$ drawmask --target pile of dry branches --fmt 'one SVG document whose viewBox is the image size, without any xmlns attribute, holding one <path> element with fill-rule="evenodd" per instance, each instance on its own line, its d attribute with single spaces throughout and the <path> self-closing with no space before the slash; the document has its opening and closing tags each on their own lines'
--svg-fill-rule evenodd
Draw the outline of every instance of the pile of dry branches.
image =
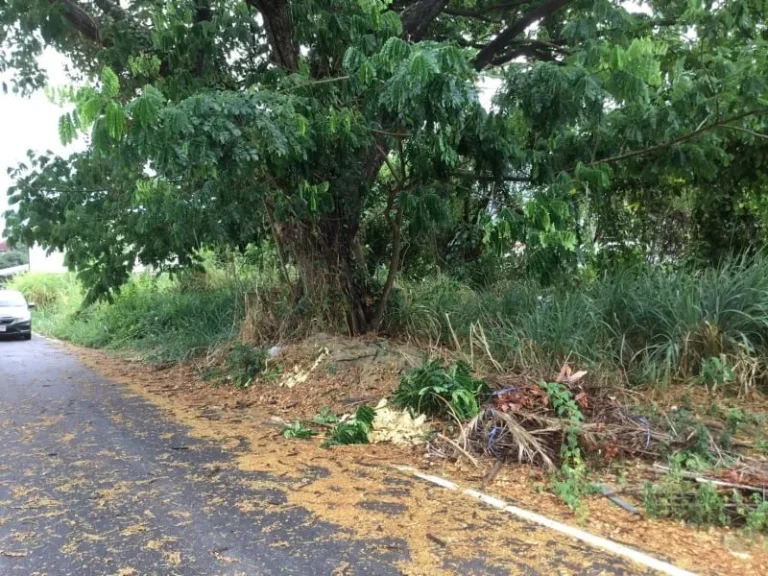
<svg viewBox="0 0 768 576">
<path fill-rule="evenodd" d="M 459 436 L 449 443 L 442 439 L 432 442 L 431 449 L 435 455 L 450 458 L 459 458 L 462 453 L 489 456 L 505 461 L 525 462 L 553 468 L 557 465 L 566 433 L 573 428 L 573 423 L 559 417 L 545 389 L 532 379 L 517 375 L 502 375 L 490 382 L 494 390 L 488 403 L 473 420 L 461 426 Z M 586 372 L 573 372 L 566 364 L 554 380 L 568 390 L 584 417 L 578 428 L 580 444 L 586 455 L 608 462 L 619 456 L 657 457 L 662 442 L 669 444 L 675 441 L 668 432 L 652 425 L 648 419 L 629 410 L 616 395 L 616 390 L 598 386 L 589 386 L 585 380 Z"/>
</svg>

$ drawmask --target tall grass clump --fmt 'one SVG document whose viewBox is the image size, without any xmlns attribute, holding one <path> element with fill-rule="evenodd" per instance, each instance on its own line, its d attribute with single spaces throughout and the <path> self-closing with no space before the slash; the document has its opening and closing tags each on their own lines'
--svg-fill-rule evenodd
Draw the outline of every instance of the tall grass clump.
<svg viewBox="0 0 768 576">
<path fill-rule="evenodd" d="M 33 303 L 37 306 L 34 316 L 33 327 L 36 331 L 51 335 L 59 331 L 68 315 L 75 313 L 81 305 L 83 298 L 83 291 L 74 274 L 27 273 L 12 278 L 8 285 L 9 289 L 18 290 L 24 294 L 28 302 Z"/>
<path fill-rule="evenodd" d="M 69 273 L 59 274 L 35 273 L 31 272 L 16 276 L 9 281 L 8 288 L 22 292 L 29 302 L 33 302 L 40 307 L 48 307 L 62 303 L 82 300 L 82 292 L 81 287 L 74 274 Z"/>
<path fill-rule="evenodd" d="M 671 271 L 651 266 L 634 268 L 610 274 L 577 288 L 543 289 L 531 283 L 505 283 L 480 292 L 443 278 L 401 288 L 399 304 L 390 317 L 390 331 L 405 333 L 412 338 L 453 347 L 457 341 L 466 350 L 481 328 L 486 340 L 480 348 L 490 351 L 495 359 L 511 369 L 551 368 L 568 359 L 584 366 L 619 373 L 634 383 L 663 382 L 696 377 L 706 362 L 716 357 L 734 367 L 740 382 L 746 386 L 766 382 L 765 368 L 768 357 L 768 258 L 733 260 L 717 268 L 700 271 L 677 270 Z"/>
</svg>

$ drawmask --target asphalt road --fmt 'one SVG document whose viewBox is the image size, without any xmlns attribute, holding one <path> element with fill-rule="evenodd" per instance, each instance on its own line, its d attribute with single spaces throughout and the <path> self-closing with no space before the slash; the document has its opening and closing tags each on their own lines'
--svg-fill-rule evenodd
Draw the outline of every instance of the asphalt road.
<svg viewBox="0 0 768 576">
<path fill-rule="evenodd" d="M 242 471 L 229 465 L 235 456 L 210 442 L 190 437 L 185 428 L 171 421 L 149 402 L 128 393 L 122 386 L 104 380 L 55 345 L 35 337 L 31 342 L 0 341 L 0 576 L 173 575 L 364 574 L 369 575 L 402 574 L 397 564 L 409 559 L 406 543 L 394 539 L 364 540 L 348 535 L 338 537 L 342 529 L 322 521 L 300 507 L 284 507 L 285 491 L 279 488 L 281 479 Z M 553 546 L 551 571 L 539 572 L 517 564 L 502 570 L 484 565 L 482 558 L 445 558 L 445 568 L 459 574 L 635 574 L 634 569 L 614 559 L 571 544 L 561 550 Z M 569 564 L 575 552 L 583 558 L 577 565 Z M 408 482 L 401 481 L 399 487 L 408 498 Z M 245 500 L 256 504 L 245 509 L 237 504 Z"/>
</svg>

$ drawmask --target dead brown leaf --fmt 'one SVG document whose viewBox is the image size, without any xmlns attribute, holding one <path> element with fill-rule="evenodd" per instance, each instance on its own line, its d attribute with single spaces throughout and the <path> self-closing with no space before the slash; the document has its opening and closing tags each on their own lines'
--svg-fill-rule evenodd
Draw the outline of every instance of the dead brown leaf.
<svg viewBox="0 0 768 576">
<path fill-rule="evenodd" d="M 29 550 L 21 550 L 17 551 L 7 550 L 0 550 L 0 556 L 11 557 L 25 557 L 29 554 Z"/>
</svg>

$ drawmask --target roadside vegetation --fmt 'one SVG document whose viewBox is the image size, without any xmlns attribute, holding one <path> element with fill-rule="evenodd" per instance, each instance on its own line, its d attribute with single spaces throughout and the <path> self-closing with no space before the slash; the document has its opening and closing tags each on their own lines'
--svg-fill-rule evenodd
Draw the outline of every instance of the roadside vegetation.
<svg viewBox="0 0 768 576">
<path fill-rule="evenodd" d="M 14 278 L 9 287 L 19 290 L 39 307 L 34 316 L 34 329 L 49 336 L 83 346 L 116 350 L 130 350 L 140 355 L 145 361 L 159 363 L 176 361 L 202 354 L 237 335 L 239 327 L 236 295 L 230 286 L 217 285 L 190 291 L 182 289 L 179 283 L 166 277 L 154 278 L 148 275 L 140 275 L 133 278 L 111 302 L 102 302 L 87 306 L 83 306 L 83 289 L 73 274 L 28 274 Z"/>
<path fill-rule="evenodd" d="M 411 342 L 454 360 L 432 359 L 404 374 L 391 399 L 394 406 L 429 415 L 453 441 L 432 440 L 429 448 L 450 459 L 490 457 L 502 461 L 524 461 L 550 471 L 549 488 L 578 514 L 583 514 L 582 498 L 601 491 L 597 477 L 629 458 L 647 462 L 650 477 L 636 478 L 619 490 L 653 516 L 680 518 L 695 523 L 744 526 L 752 531 L 768 529 L 768 503 L 763 500 L 760 467 L 754 468 L 752 458 L 768 450 L 767 417 L 724 406 L 717 398 L 744 397 L 765 388 L 768 335 L 768 260 L 757 255 L 699 271 L 639 265 L 560 287 L 547 287 L 530 280 L 508 280 L 480 288 L 445 277 L 398 283 L 384 325 L 388 337 Z M 10 284 L 40 306 L 34 319 L 37 331 L 81 345 L 127 352 L 150 363 L 169 363 L 212 354 L 220 359 L 203 375 L 211 382 L 244 388 L 271 384 L 279 377 L 282 364 L 270 365 L 268 347 L 315 330 L 339 331 L 339 325 L 323 323 L 322 312 L 333 305 L 298 307 L 278 320 L 257 294 L 268 293 L 277 307 L 291 300 L 277 278 L 239 256 L 225 263 L 209 255 L 203 268 L 176 276 L 137 274 L 108 302 L 87 303 L 79 280 L 72 274 L 25 274 Z M 327 409 L 308 422 L 294 421 L 283 430 L 286 438 L 309 439 L 320 434 L 325 446 L 368 442 L 374 411 L 366 405 L 345 419 Z M 708 405 L 687 405 L 672 409 L 651 404 L 624 391 L 671 388 L 681 384 L 708 391 Z M 559 366 L 576 366 L 581 373 L 564 372 L 554 377 Z M 257 319 L 246 308 L 256 305 Z"/>
<path fill-rule="evenodd" d="M 603 374 L 620 384 L 665 386 L 674 382 L 696 382 L 714 390 L 724 386 L 744 392 L 766 384 L 768 348 L 768 258 L 758 257 L 733 260 L 717 267 L 701 270 L 669 270 L 643 264 L 566 287 L 544 287 L 532 281 L 503 281 L 480 289 L 446 277 L 400 282 L 384 320 L 384 335 L 481 355 L 504 370 L 542 372 L 566 362 Z M 22 275 L 10 283 L 41 307 L 36 316 L 36 328 L 53 336 L 87 346 L 144 350 L 148 360 L 173 360 L 203 353 L 247 329 L 266 345 L 317 331 L 340 331 L 344 325 L 325 318 L 322 312 L 333 309 L 335 303 L 299 302 L 289 310 L 291 296 L 273 277 L 242 265 L 227 269 L 212 261 L 201 271 L 177 276 L 137 274 L 110 301 L 85 305 L 83 291 L 74 275 Z M 243 327 L 246 306 L 254 307 L 256 317 Z"/>
</svg>

